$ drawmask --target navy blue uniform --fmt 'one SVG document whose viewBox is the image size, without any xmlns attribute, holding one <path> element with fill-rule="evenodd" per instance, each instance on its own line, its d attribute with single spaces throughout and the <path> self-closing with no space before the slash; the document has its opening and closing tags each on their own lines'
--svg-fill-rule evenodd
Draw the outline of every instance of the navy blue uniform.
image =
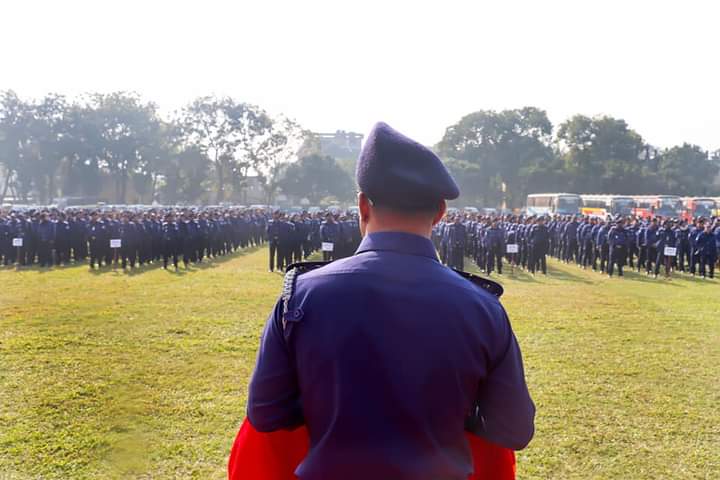
<svg viewBox="0 0 720 480">
<path fill-rule="evenodd" d="M 537 269 L 540 268 L 543 274 L 547 274 L 546 256 L 550 246 L 550 233 L 548 229 L 545 225 L 536 224 L 531 227 L 528 237 L 528 241 L 531 252 L 529 264 L 530 270 L 533 275 Z"/>
<path fill-rule="evenodd" d="M 321 242 L 326 243 L 333 243 L 333 251 L 323 251 L 323 257 L 324 261 L 330 261 L 336 258 L 335 247 L 336 249 L 340 231 L 339 225 L 335 222 L 325 221 L 320 225 L 320 232 Z"/>
<path fill-rule="evenodd" d="M 534 406 L 525 383 L 520 351 L 506 314 L 498 299 L 439 263 L 431 240 L 413 234 L 385 232 L 366 236 L 356 255 L 297 277 L 294 295 L 286 302 L 278 302 L 267 323 L 260 346 L 257 365 L 249 387 L 248 418 L 257 430 L 268 431 L 306 425 L 310 435 L 310 452 L 295 472 L 302 480 L 329 479 L 392 479 L 397 480 L 466 479 L 473 469 L 464 433 L 464 419 L 476 403 L 481 406 L 484 421 L 478 424 L 476 433 L 499 445 L 516 449 L 524 448 L 533 435 Z"/>
<path fill-rule="evenodd" d="M 631 239 L 631 233 L 626 230 L 622 225 L 616 225 L 610 229 L 608 235 L 609 259 L 607 271 L 609 276 L 613 276 L 614 266 L 617 265 L 618 269 L 618 275 L 623 277 L 623 268 L 627 259 L 627 248 Z"/>
<path fill-rule="evenodd" d="M 695 242 L 696 254 L 699 260 L 700 269 L 699 274 L 704 277 L 707 275 L 710 279 L 714 277 L 714 266 L 717 260 L 717 253 L 716 236 L 712 232 L 704 231 L 697 234 Z"/>
<path fill-rule="evenodd" d="M 453 223 L 448 226 L 446 230 L 448 250 L 448 265 L 459 270 L 464 270 L 464 258 L 467 234 L 466 227 L 461 223 Z"/>
</svg>

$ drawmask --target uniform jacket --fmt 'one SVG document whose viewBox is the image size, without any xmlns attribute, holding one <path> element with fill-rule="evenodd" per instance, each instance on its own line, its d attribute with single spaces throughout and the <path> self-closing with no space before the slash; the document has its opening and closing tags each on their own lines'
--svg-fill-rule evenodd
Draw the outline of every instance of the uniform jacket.
<svg viewBox="0 0 720 480">
<path fill-rule="evenodd" d="M 256 368 L 249 386 L 248 417 L 255 430 L 266 432 L 308 425 L 310 451 L 296 471 L 301 480 L 330 479 L 354 480 L 381 479 L 408 480 L 452 479 L 465 480 L 472 471 L 471 455 L 465 437 L 465 418 L 475 404 L 481 406 L 484 422 L 477 423 L 474 432 L 492 442 L 511 449 L 523 448 L 533 435 L 534 408 L 526 387 L 520 351 L 505 311 L 497 298 L 441 264 L 430 239 L 410 234 L 386 232 L 367 235 L 355 255 L 297 277 L 292 298 L 278 302 L 266 325 L 261 342 Z"/>
</svg>

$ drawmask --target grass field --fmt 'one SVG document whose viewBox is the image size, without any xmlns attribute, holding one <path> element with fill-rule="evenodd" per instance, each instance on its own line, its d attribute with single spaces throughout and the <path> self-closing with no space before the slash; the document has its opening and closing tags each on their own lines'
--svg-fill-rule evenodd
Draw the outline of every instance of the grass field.
<svg viewBox="0 0 720 480">
<path fill-rule="evenodd" d="M 266 250 L 253 250 L 179 273 L 153 269 L 130 275 L 111 271 L 91 272 L 85 267 L 60 268 L 51 271 L 0 269 L 0 479 L 169 478 L 222 479 L 232 439 L 245 411 L 246 386 L 252 370 L 262 325 L 280 291 L 282 276 L 266 272 Z M 534 278 L 522 273 L 501 277 L 507 291 L 503 299 L 524 352 L 529 386 L 538 407 L 535 440 L 518 457 L 520 479 L 672 479 L 720 478 L 720 284 L 679 276 L 668 282 L 631 274 L 624 279 L 611 279 L 553 262 L 549 278 Z"/>
</svg>

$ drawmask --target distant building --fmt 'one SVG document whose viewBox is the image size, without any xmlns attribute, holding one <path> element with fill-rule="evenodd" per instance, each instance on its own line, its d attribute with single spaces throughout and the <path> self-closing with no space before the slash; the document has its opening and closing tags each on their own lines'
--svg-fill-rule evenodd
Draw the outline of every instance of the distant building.
<svg viewBox="0 0 720 480">
<path fill-rule="evenodd" d="M 320 149 L 322 154 L 331 156 L 337 159 L 350 159 L 355 160 L 359 156 L 362 144 L 363 134 L 339 130 L 334 133 L 329 133 L 313 132 L 313 134 L 319 142 Z"/>
</svg>

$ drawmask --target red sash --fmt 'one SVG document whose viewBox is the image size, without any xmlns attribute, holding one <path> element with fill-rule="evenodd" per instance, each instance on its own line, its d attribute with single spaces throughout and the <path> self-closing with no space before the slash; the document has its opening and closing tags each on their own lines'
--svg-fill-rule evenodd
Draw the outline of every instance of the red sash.
<svg viewBox="0 0 720 480">
<path fill-rule="evenodd" d="M 307 430 L 303 427 L 292 431 L 278 431 L 270 433 L 260 433 L 245 419 L 237 435 L 231 451 L 228 467 L 228 480 L 297 480 L 294 471 L 305 457 L 309 448 L 309 439 Z M 488 442 L 480 437 L 466 432 L 466 436 L 473 456 L 474 472 L 468 480 L 514 480 L 516 467 L 515 456 L 513 451 Z"/>
</svg>

